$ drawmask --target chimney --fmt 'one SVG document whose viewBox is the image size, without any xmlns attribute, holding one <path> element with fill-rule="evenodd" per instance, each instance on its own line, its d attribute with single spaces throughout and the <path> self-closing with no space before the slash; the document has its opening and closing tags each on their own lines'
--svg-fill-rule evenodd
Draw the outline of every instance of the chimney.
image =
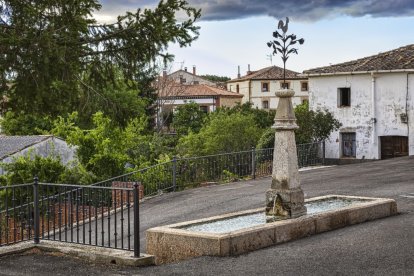
<svg viewBox="0 0 414 276">
<path fill-rule="evenodd" d="M 184 67 L 184 71 L 187 72 L 187 67 Z"/>
<path fill-rule="evenodd" d="M 167 71 L 165 68 L 163 71 L 163 76 L 164 78 L 167 77 Z"/>
<path fill-rule="evenodd" d="M 197 66 L 193 65 L 193 75 L 196 75 L 196 67 Z"/>
<path fill-rule="evenodd" d="M 250 69 L 250 64 L 248 64 L 247 76 L 248 75 L 250 75 L 252 73 Z"/>
<path fill-rule="evenodd" d="M 238 71 L 237 78 L 241 78 L 240 70 L 240 66 L 238 66 Z"/>
</svg>

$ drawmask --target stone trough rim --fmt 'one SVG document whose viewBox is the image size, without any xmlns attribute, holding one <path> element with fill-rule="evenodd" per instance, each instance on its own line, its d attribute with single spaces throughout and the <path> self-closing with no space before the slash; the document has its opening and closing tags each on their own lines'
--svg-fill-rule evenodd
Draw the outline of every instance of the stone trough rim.
<svg viewBox="0 0 414 276">
<path fill-rule="evenodd" d="M 264 229 L 268 227 L 273 227 L 276 225 L 280 225 L 293 223 L 311 218 L 328 216 L 335 213 L 348 211 L 361 206 L 373 206 L 388 202 L 393 202 L 396 200 L 389 198 L 383 198 L 349 195 L 330 194 L 330 195 L 319 196 L 305 199 L 305 203 L 320 201 L 327 199 L 353 199 L 366 200 L 366 202 L 356 202 L 350 205 L 336 209 L 314 214 L 307 214 L 300 217 L 266 223 L 244 228 L 238 230 L 221 233 L 217 233 L 198 231 L 194 231 L 185 229 L 182 227 L 202 224 L 208 222 L 213 222 L 223 220 L 229 218 L 236 217 L 263 212 L 265 211 L 265 207 L 245 210 L 199 219 L 187 221 L 161 226 L 154 227 L 147 230 L 148 231 L 173 233 L 177 235 L 188 235 L 196 237 L 223 238 L 232 235 L 237 234 L 251 230 Z"/>
</svg>

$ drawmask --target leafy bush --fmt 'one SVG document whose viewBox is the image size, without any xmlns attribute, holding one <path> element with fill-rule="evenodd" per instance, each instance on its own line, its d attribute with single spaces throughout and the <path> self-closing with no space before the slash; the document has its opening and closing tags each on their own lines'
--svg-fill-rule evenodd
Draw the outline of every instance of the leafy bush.
<svg viewBox="0 0 414 276">
<path fill-rule="evenodd" d="M 52 155 L 47 157 L 42 157 L 38 155 L 35 155 L 30 152 L 28 154 L 14 158 L 12 163 L 0 163 L 0 165 L 6 173 L 2 176 L 1 185 L 9 185 L 27 183 L 31 183 L 34 176 L 38 176 L 40 182 L 53 183 L 89 184 L 93 183 L 94 179 L 94 176 L 86 171 L 79 163 L 75 162 L 65 167 L 61 162 L 60 158 Z"/>
<path fill-rule="evenodd" d="M 273 125 L 276 112 L 273 110 L 267 111 L 262 109 L 254 108 L 253 109 L 253 104 L 249 102 L 242 104 L 238 104 L 235 106 L 231 108 L 226 107 L 220 108 L 219 107 L 218 112 L 223 112 L 229 115 L 232 114 L 237 113 L 245 115 L 251 115 L 255 122 L 256 126 L 257 126 L 262 129 L 265 129 L 270 127 Z"/>
<path fill-rule="evenodd" d="M 275 137 L 275 131 L 277 131 L 273 128 L 269 128 L 265 130 L 260 138 L 256 147 L 256 149 L 260 150 L 263 149 L 272 148 L 274 147 Z"/>
<path fill-rule="evenodd" d="M 332 113 L 327 110 L 316 110 L 318 111 L 309 110 L 309 106 L 307 102 L 302 104 L 295 107 L 295 115 L 297 119 L 297 123 L 300 128 L 295 131 L 296 137 L 296 143 L 301 144 L 322 141 L 329 138 L 330 134 L 341 127 L 341 123 L 334 117 Z"/>
<path fill-rule="evenodd" d="M 250 150 L 252 146 L 256 145 L 261 135 L 262 131 L 256 124 L 252 115 L 246 115 L 238 113 L 227 114 L 223 112 L 219 112 L 211 115 L 199 133 L 191 133 L 187 136 L 183 137 L 179 140 L 178 151 L 181 155 L 196 156 L 246 150 Z"/>
<path fill-rule="evenodd" d="M 202 127 L 205 118 L 207 114 L 201 110 L 198 104 L 193 102 L 180 106 L 179 106 L 174 114 L 173 119 L 172 125 L 176 132 L 179 137 L 183 136 L 188 135 L 189 132 L 198 133 Z"/>
<path fill-rule="evenodd" d="M 224 183 L 237 182 L 239 180 L 239 176 L 237 174 L 233 173 L 232 172 L 227 170 L 223 170 L 223 179 Z"/>
<path fill-rule="evenodd" d="M 96 175 L 99 180 L 107 179 L 119 175 L 123 174 L 127 171 L 127 167 L 141 168 L 149 166 L 161 155 L 159 144 L 162 144 L 159 138 L 147 131 L 148 120 L 146 116 L 143 116 L 130 120 L 125 128 L 121 128 L 117 124 L 113 124 L 111 119 L 105 116 L 101 111 L 92 116 L 93 127 L 87 130 L 80 129 L 77 124 L 77 113 L 72 114 L 66 118 L 59 117 L 55 122 L 52 132 L 55 134 L 65 138 L 69 144 L 77 146 L 77 155 L 80 162 L 86 170 Z"/>
</svg>

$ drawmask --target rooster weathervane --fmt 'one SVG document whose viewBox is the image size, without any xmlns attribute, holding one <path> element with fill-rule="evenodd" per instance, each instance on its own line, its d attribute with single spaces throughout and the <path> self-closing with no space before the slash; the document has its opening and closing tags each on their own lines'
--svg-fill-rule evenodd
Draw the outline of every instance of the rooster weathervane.
<svg viewBox="0 0 414 276">
<path fill-rule="evenodd" d="M 273 33 L 274 40 L 267 43 L 267 47 L 273 48 L 272 55 L 277 55 L 278 51 L 282 56 L 283 66 L 284 64 L 283 70 L 284 74 L 283 79 L 284 86 L 286 82 L 286 62 L 288 59 L 290 54 L 293 53 L 298 54 L 297 49 L 291 46 L 297 43 L 304 44 L 304 38 L 297 39 L 296 35 L 293 34 L 287 35 L 289 19 L 290 18 L 286 17 L 286 23 L 283 22 L 283 20 L 279 20 L 278 27 L 284 34 L 280 34 L 276 29 Z"/>
</svg>

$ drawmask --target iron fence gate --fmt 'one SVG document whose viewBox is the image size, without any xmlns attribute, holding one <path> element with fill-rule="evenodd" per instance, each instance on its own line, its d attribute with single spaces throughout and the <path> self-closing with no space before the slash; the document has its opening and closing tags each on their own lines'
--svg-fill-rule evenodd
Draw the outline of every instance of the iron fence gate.
<svg viewBox="0 0 414 276">
<path fill-rule="evenodd" d="M 139 184 L 135 183 L 130 187 L 113 187 L 85 186 L 65 184 L 39 183 L 36 177 L 33 183 L 27 184 L 0 187 L 0 246 L 13 244 L 18 242 L 32 240 L 37 244 L 41 240 L 48 240 L 134 251 L 134 256 L 138 258 L 140 254 L 139 227 Z"/>
</svg>

